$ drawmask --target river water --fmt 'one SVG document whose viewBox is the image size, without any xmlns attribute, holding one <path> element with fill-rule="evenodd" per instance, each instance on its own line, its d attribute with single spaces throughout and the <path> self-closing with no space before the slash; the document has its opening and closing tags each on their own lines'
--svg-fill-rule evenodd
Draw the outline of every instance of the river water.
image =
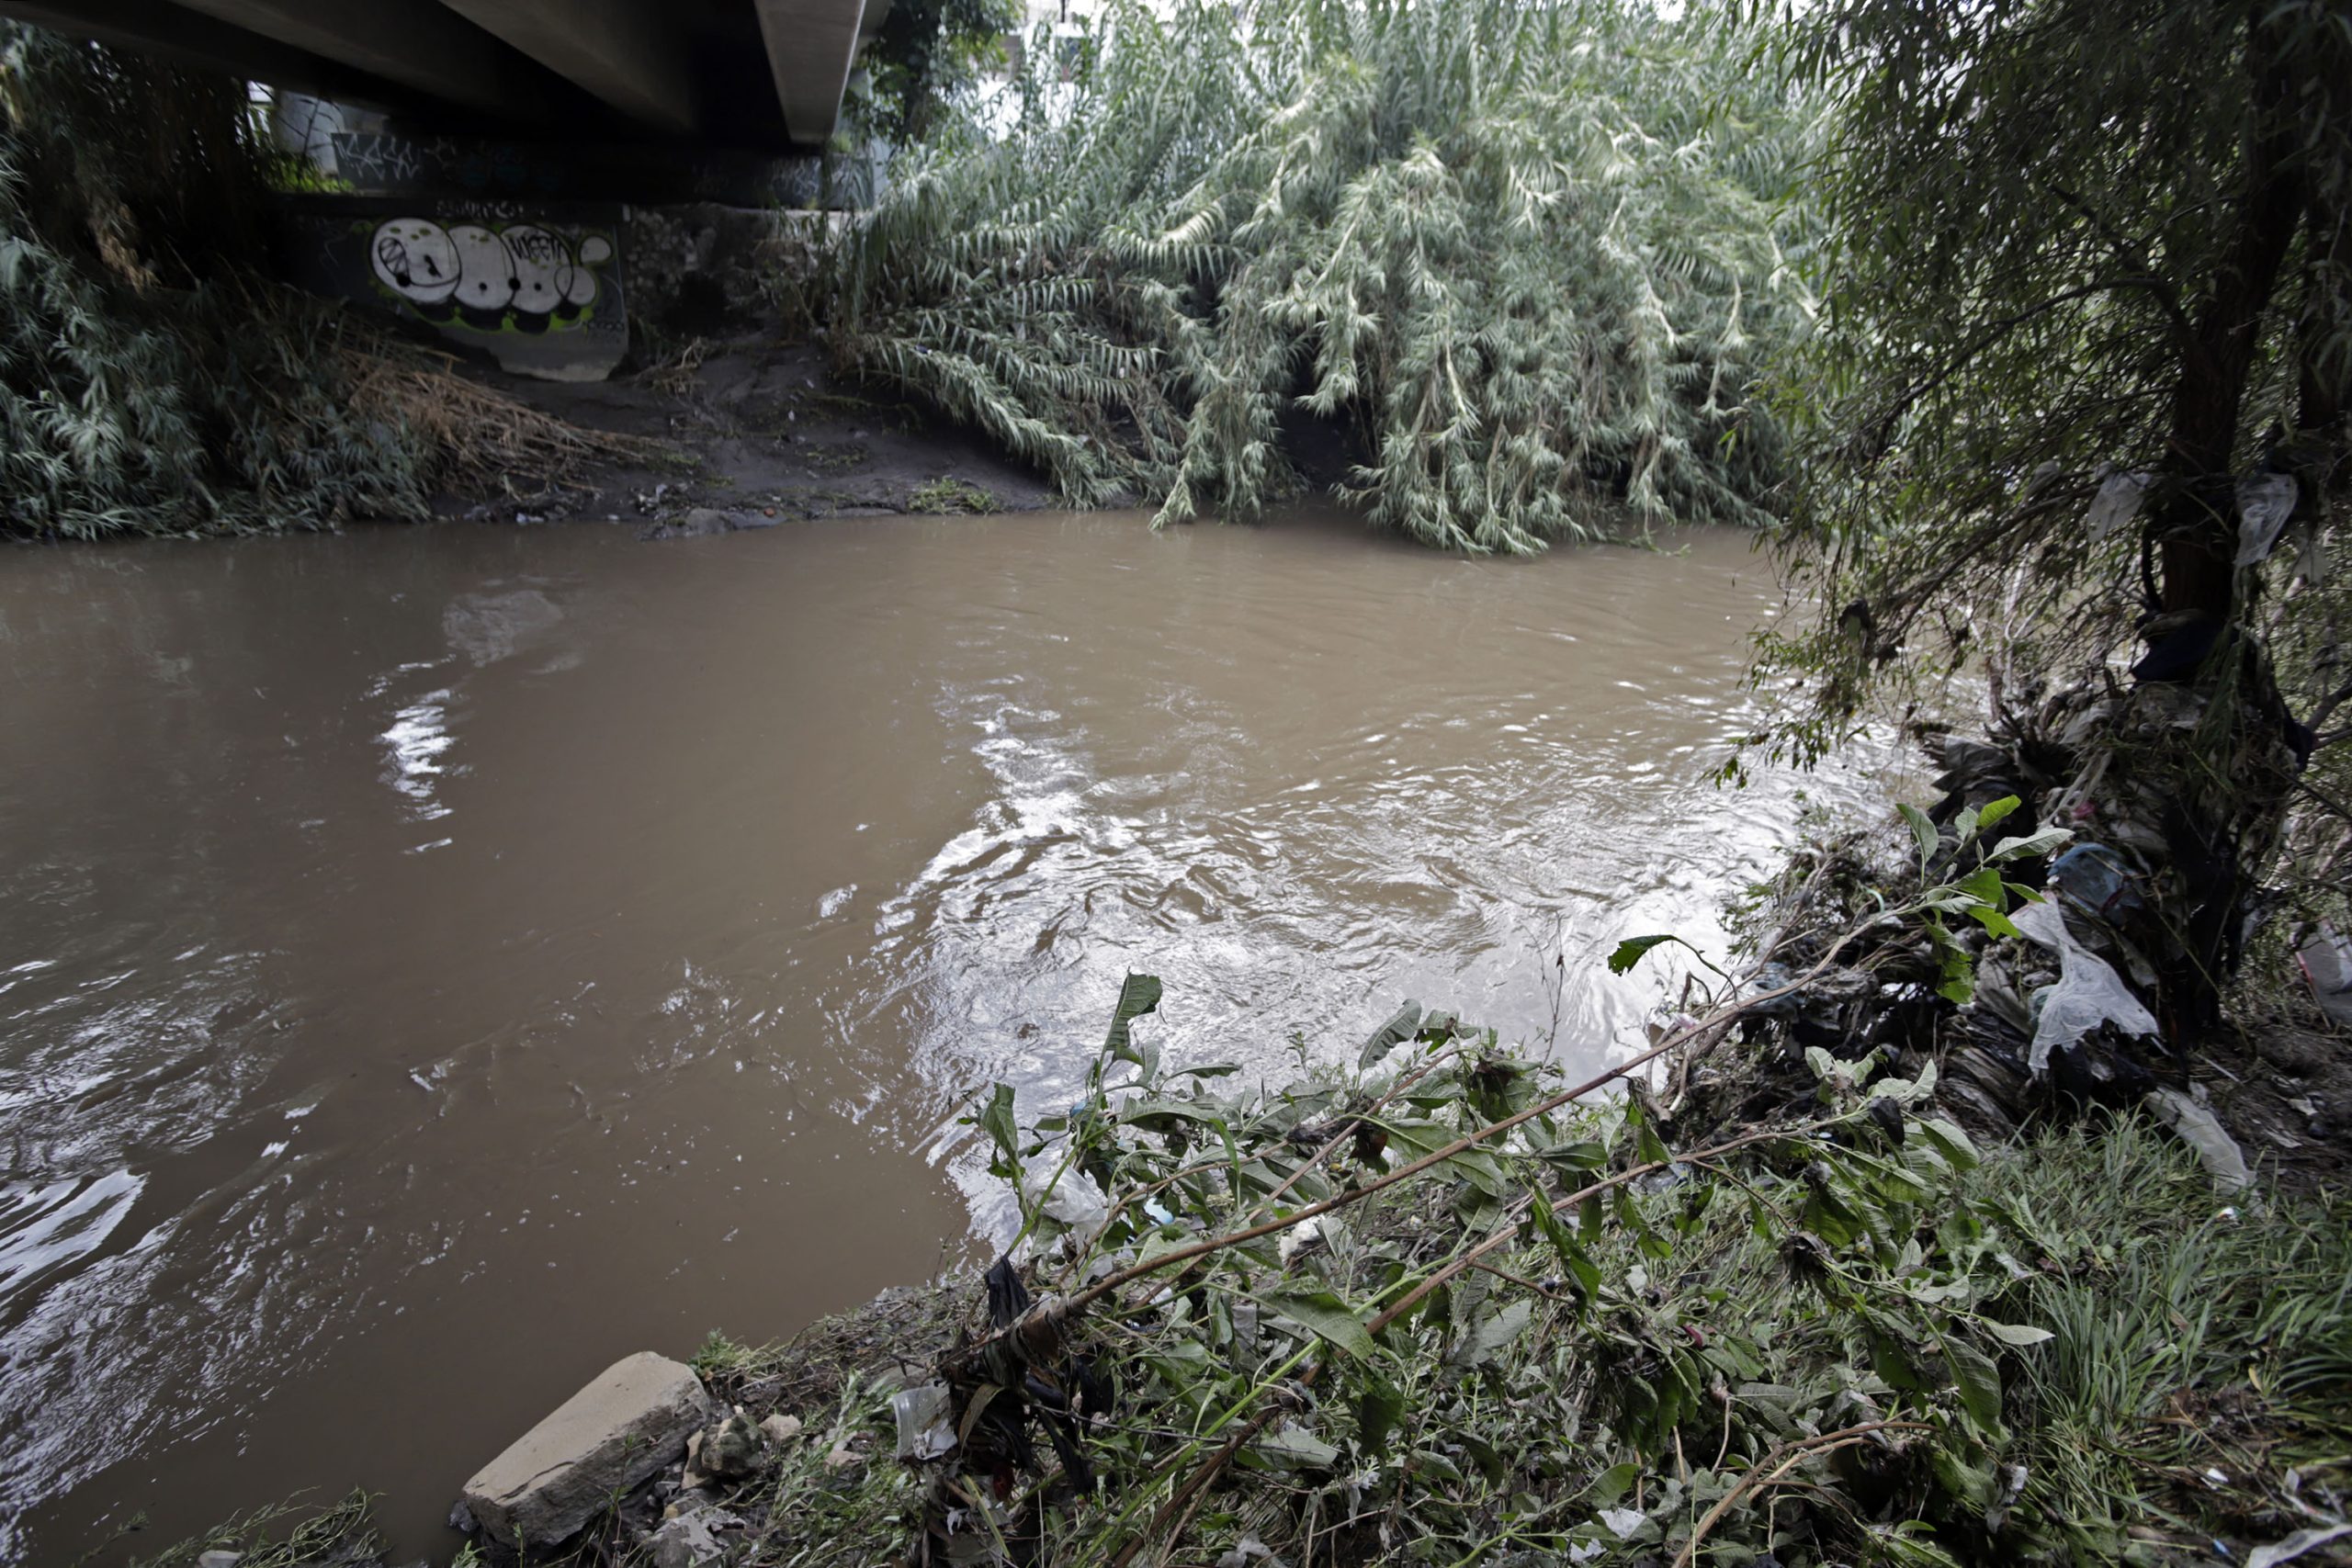
<svg viewBox="0 0 2352 1568">
<path fill-rule="evenodd" d="M 1171 1058 L 1239 1059 L 1279 1075 L 1295 1048 L 1340 1056 L 1408 996 L 1594 1064 L 1633 1041 L 1662 980 L 1604 972 L 1618 937 L 1663 930 L 1718 942 L 1717 905 L 1794 837 L 1805 801 L 1854 810 L 1883 798 L 1879 778 L 1776 776 L 1719 793 L 1707 776 L 1753 716 L 1739 681 L 1746 641 L 1776 596 L 1745 536 L 1696 532 L 1659 552 L 1567 549 L 1529 563 L 1445 559 L 1309 513 L 1261 527 L 1148 531 L 1131 516 L 841 522 L 649 545 L 616 528 L 381 527 L 327 536 L 0 554 L 0 1561 L 65 1561 L 142 1509 L 149 1527 L 99 1560 L 148 1552 L 244 1506 L 368 1484 L 401 1550 L 447 1555 L 441 1516 L 470 1472 L 613 1358 L 646 1347 L 684 1356 L 710 1328 L 762 1339 L 974 1257 L 1001 1215 L 954 1123 L 974 1089 L 1004 1078 L 1042 1109 L 1079 1081 L 1127 969 L 1166 979 L 1157 1033 Z"/>
</svg>

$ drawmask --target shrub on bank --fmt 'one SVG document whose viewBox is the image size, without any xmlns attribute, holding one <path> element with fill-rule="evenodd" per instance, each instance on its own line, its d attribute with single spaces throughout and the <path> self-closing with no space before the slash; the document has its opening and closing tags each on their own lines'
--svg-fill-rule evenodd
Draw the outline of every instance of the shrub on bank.
<svg viewBox="0 0 2352 1568">
<path fill-rule="evenodd" d="M 421 515 L 431 448 L 398 423 L 354 409 L 345 353 L 361 340 L 335 309 L 265 282 L 254 265 L 264 250 L 261 209 L 269 158 L 241 82 L 0 23 L 0 493 L 6 533 L 86 537 L 111 533 L 231 532 L 333 521 L 354 514 Z"/>
<path fill-rule="evenodd" d="M 274 178 L 290 174 L 266 142 L 243 82 L 0 21 L 0 536 L 89 538 L 113 534 L 213 534 L 329 525 L 355 517 L 423 518 L 436 483 L 485 487 L 544 478 L 588 455 L 613 456 L 645 445 L 579 430 L 456 374 L 448 357 L 412 347 L 343 309 L 270 280 L 262 203 Z"/>
</svg>

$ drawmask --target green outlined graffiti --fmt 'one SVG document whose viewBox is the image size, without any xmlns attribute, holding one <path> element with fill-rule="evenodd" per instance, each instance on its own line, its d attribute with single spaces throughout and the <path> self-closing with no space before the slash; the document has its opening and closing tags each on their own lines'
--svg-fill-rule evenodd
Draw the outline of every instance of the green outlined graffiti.
<svg viewBox="0 0 2352 1568">
<path fill-rule="evenodd" d="M 538 223 L 488 224 L 469 221 L 447 224 L 421 217 L 396 217 L 374 223 L 368 241 L 372 273 L 379 288 L 435 324 L 489 333 L 544 333 L 574 330 L 593 321 L 603 281 L 600 274 L 616 259 L 612 236 L 596 231 L 568 232 Z"/>
</svg>

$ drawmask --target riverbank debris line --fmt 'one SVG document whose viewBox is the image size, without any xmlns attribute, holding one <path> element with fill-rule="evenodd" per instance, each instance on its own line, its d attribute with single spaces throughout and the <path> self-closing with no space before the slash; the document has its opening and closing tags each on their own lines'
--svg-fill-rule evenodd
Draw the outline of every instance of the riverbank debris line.
<svg viewBox="0 0 2352 1568">
<path fill-rule="evenodd" d="M 2211 1380 L 2243 1401 L 2250 1349 L 2267 1407 L 2240 1406 L 2281 1458 L 2324 1451 L 2333 1316 L 2352 1250 L 2320 1206 L 2242 1224 L 2188 1156 L 2141 1122 L 2054 1135 L 2038 1154 L 1981 1162 L 1973 1141 L 1934 1110 L 1935 1073 L 1896 1079 L 1868 1061 L 1827 1067 L 1807 1115 L 1669 1151 L 1642 1094 L 1536 1111 L 1502 1136 L 1469 1137 L 1560 1098 L 1550 1070 L 1442 1021 L 1369 1074 L 1328 1072 L 1274 1093 L 1234 1092 L 1112 1054 L 1080 1105 L 989 1142 L 1023 1199 L 1023 1236 L 981 1282 L 941 1293 L 935 1354 L 876 1382 L 836 1384 L 836 1423 L 786 1462 L 743 1536 L 745 1562 L 847 1562 L 894 1538 L 912 1562 L 1969 1562 L 2063 1561 L 2075 1545 L 2131 1557 L 2135 1528 L 2216 1443 L 2177 1422 L 2165 1379 L 2144 1376 L 2111 1408 L 2096 1393 L 2184 1307 L 2198 1311 L 2182 1386 Z M 2195 1482 L 2255 1541 L 2290 1535 L 2279 1493 L 2291 1461 L 2242 1473 L 2233 1450 L 2228 1487 Z M 736 1388 L 798 1375 L 798 1361 L 717 1347 L 710 1363 Z M 2306 1506 L 2325 1507 L 2348 1479 L 2322 1459 L 2300 1472 Z M 1375 1124 L 1414 1157 L 1363 1162 L 1356 1130 Z"/>
</svg>

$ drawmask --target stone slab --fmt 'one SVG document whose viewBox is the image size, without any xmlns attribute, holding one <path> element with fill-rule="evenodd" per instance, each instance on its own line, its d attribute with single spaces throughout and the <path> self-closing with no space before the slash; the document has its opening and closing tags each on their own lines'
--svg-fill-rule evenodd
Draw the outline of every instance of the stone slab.
<svg viewBox="0 0 2352 1568">
<path fill-rule="evenodd" d="M 640 1483 L 682 1456 L 689 1434 L 727 1414 L 686 1365 L 651 1352 L 640 1352 L 615 1363 L 480 1471 L 465 1486 L 464 1503 L 481 1529 L 503 1544 L 553 1545 L 581 1530 L 615 1494 Z"/>
</svg>

